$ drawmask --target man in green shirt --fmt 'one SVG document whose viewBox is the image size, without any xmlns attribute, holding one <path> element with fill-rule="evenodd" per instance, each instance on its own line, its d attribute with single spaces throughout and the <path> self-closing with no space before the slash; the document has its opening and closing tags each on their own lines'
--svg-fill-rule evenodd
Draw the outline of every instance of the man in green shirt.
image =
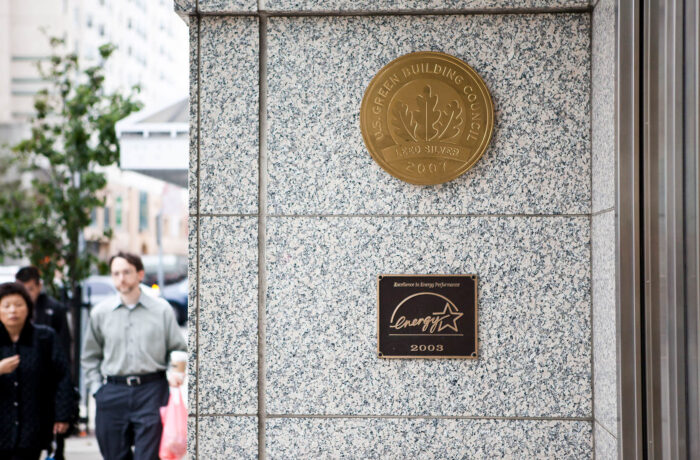
<svg viewBox="0 0 700 460">
<path fill-rule="evenodd" d="M 186 351 L 186 345 L 171 307 L 165 300 L 149 296 L 141 291 L 140 284 L 144 277 L 143 264 L 139 256 L 119 251 L 109 262 L 112 279 L 119 294 L 96 305 L 91 311 L 81 359 L 88 388 L 95 392 L 96 408 L 96 435 L 102 456 L 107 460 L 132 458 L 131 449 L 135 460 L 157 460 L 162 429 L 159 407 L 167 405 L 169 394 L 168 381 L 166 375 L 170 353 L 174 351 Z M 182 384 L 183 375 L 171 374 L 169 382 L 172 387 Z"/>
</svg>

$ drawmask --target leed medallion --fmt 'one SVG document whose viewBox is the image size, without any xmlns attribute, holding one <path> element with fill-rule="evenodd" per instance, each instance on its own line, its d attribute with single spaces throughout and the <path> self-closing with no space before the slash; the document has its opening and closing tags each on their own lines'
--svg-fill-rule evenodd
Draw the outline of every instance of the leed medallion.
<svg viewBox="0 0 700 460">
<path fill-rule="evenodd" d="M 364 141 L 374 160 L 394 177 L 416 185 L 433 185 L 451 181 L 467 171 L 481 158 L 491 139 L 494 125 L 494 107 L 489 91 L 481 77 L 467 64 L 454 56 L 438 52 L 416 52 L 399 57 L 382 68 L 369 84 L 362 101 L 360 113 L 360 124 Z"/>
</svg>

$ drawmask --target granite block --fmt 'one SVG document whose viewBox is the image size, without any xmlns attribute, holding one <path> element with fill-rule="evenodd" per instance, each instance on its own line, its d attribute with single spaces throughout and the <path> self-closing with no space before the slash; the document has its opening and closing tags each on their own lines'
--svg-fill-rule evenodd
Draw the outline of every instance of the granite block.
<svg viewBox="0 0 700 460">
<path fill-rule="evenodd" d="M 202 217 L 200 221 L 200 238 L 199 337 L 198 414 L 222 414 L 227 413 L 248 414 L 257 412 L 257 330 L 258 326 L 257 259 L 257 219 L 250 217 Z"/>
<path fill-rule="evenodd" d="M 259 39 L 257 18 L 247 17 L 209 17 L 200 18 L 200 51 L 201 55 L 200 78 L 200 185 L 199 210 L 203 213 L 219 213 L 248 214 L 257 213 L 258 171 L 258 50 Z"/>
<path fill-rule="evenodd" d="M 360 419 L 278 418 L 267 420 L 267 455 L 269 459 L 301 459 L 324 458 L 364 459 L 455 459 L 459 458 L 480 459 L 525 459 L 564 458 L 577 459 L 590 458 L 592 453 L 591 422 L 571 421 L 416 419 L 364 418 Z"/>
<path fill-rule="evenodd" d="M 306 218 L 270 217 L 267 222 L 266 389 L 267 412 L 274 414 L 528 416 L 559 417 L 591 417 L 590 245 L 588 217 L 442 217 Z M 386 360 L 377 358 L 376 327 L 376 276 L 389 273 L 473 274 L 479 275 L 479 360 Z"/>
<path fill-rule="evenodd" d="M 196 423 L 196 417 L 189 415 L 187 421 L 187 460 L 196 460 L 197 456 L 197 445 L 196 440 L 197 436 Z"/>
<path fill-rule="evenodd" d="M 192 304 L 197 299 L 198 263 L 198 234 L 197 230 L 198 224 L 198 218 L 195 216 L 188 216 L 188 269 L 187 273 L 188 279 L 188 304 Z M 188 321 L 191 320 L 196 312 L 197 311 L 188 307 Z"/>
<path fill-rule="evenodd" d="M 200 458 L 209 460 L 226 459 L 256 459 L 258 455 L 258 436 L 257 417 L 204 416 L 199 418 L 198 441 L 198 450 Z"/>
<path fill-rule="evenodd" d="M 189 160 L 188 181 L 189 209 L 189 214 L 196 214 L 198 209 L 198 141 L 199 137 L 198 114 L 198 48 L 199 20 L 196 16 L 192 16 L 188 19 L 189 31 L 189 80 L 190 84 L 189 89 Z"/>
<path fill-rule="evenodd" d="M 615 99 L 615 44 L 616 0 L 601 0 L 594 10 L 592 17 L 592 108 L 592 213 L 611 208 L 615 205 L 615 175 L 616 171 L 614 127 Z"/>
<path fill-rule="evenodd" d="M 590 212 L 590 16 L 586 14 L 540 14 L 534 15 L 275 17 L 269 19 L 268 28 L 268 211 L 273 214 L 395 214 L 496 213 L 573 214 Z M 481 74 L 494 97 L 496 124 L 492 143 L 475 167 L 452 182 L 437 186 L 415 186 L 391 177 L 374 162 L 364 146 L 359 127 L 360 100 L 371 78 L 386 64 L 401 55 L 420 50 L 444 51 L 465 61 Z"/>
<path fill-rule="evenodd" d="M 595 423 L 595 456 L 596 460 L 618 460 L 618 450 L 617 439 L 610 434 L 607 430 L 597 423 Z"/>
<path fill-rule="evenodd" d="M 187 402 L 188 414 L 196 414 L 198 409 L 197 398 L 197 357 L 198 353 L 197 344 L 197 331 L 196 311 L 198 303 L 196 299 L 189 303 L 188 316 L 188 330 L 187 335 L 188 357 L 186 373 L 187 383 Z"/>
<path fill-rule="evenodd" d="M 190 14 L 194 14 L 196 11 L 196 0 L 174 0 L 174 11 L 178 14 L 183 15 Z"/>
<path fill-rule="evenodd" d="M 593 333 L 595 418 L 609 431 L 616 433 L 618 416 L 617 411 L 618 398 L 617 393 L 616 303 L 615 296 L 615 218 L 614 211 L 610 211 L 592 217 L 592 267 Z"/>
<path fill-rule="evenodd" d="M 276 11 L 393 11 L 420 10 L 474 10 L 491 9 L 564 8 L 588 6 L 588 0 L 262 0 L 261 9 Z"/>
<path fill-rule="evenodd" d="M 197 323 L 197 313 L 198 309 L 197 294 L 197 251 L 198 247 L 197 228 L 197 217 L 188 217 L 188 307 L 187 336 L 188 352 L 187 375 L 187 405 L 189 413 L 195 414 L 197 410 L 196 390 L 197 380 L 197 336 L 198 332 Z"/>
<path fill-rule="evenodd" d="M 257 10 L 258 0 L 198 0 L 198 9 L 200 13 L 230 13 L 253 12 Z"/>
</svg>

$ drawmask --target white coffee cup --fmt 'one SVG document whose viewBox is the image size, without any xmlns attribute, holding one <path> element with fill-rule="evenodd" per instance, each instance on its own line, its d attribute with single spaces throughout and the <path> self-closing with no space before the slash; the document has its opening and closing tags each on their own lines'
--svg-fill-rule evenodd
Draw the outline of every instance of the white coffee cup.
<svg viewBox="0 0 700 460">
<path fill-rule="evenodd" d="M 186 366 L 187 362 L 187 353 L 182 351 L 173 351 L 170 356 L 172 365 L 177 372 L 185 373 Z"/>
</svg>

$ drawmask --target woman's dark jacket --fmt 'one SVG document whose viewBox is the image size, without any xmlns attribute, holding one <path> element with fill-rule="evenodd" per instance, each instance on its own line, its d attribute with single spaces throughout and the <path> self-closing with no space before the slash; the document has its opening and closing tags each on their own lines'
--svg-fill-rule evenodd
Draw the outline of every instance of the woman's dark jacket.
<svg viewBox="0 0 700 460">
<path fill-rule="evenodd" d="M 68 422 L 72 419 L 74 399 L 67 359 L 54 331 L 45 326 L 34 325 L 27 321 L 16 344 L 12 342 L 4 326 L 0 323 L 0 360 L 20 353 L 20 363 L 13 373 L 0 375 L 0 450 L 8 450 L 20 448 L 46 448 L 51 442 L 54 422 Z"/>
</svg>

